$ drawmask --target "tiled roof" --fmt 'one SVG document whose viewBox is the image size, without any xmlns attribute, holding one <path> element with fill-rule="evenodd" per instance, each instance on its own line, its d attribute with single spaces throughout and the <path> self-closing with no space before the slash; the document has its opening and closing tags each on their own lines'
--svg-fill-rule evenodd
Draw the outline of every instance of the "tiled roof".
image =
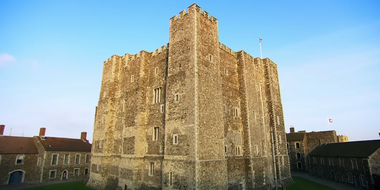
<svg viewBox="0 0 380 190">
<path fill-rule="evenodd" d="M 364 141 L 348 142 L 340 143 L 324 144 L 317 147 L 312 151 L 309 154 L 309 156 L 315 156 L 336 157 L 356 157 L 363 158 L 368 157 L 374 153 L 379 147 L 380 149 L 380 140 L 373 140 L 369 141 Z"/>
<path fill-rule="evenodd" d="M 305 134 L 307 134 L 302 132 L 300 133 L 287 133 L 286 135 L 287 141 L 303 141 L 304 137 L 305 139 Z"/>
<path fill-rule="evenodd" d="M 44 137 L 44 140 L 39 137 L 34 137 L 37 138 L 42 145 L 46 151 L 72 151 L 87 152 L 91 152 L 91 145 L 89 142 L 81 140 L 82 139 L 61 138 L 57 137 Z"/>
<path fill-rule="evenodd" d="M 38 154 L 38 151 L 35 145 L 34 141 L 32 137 L 25 137 L 7 136 L 0 136 L 0 154 Z"/>
</svg>

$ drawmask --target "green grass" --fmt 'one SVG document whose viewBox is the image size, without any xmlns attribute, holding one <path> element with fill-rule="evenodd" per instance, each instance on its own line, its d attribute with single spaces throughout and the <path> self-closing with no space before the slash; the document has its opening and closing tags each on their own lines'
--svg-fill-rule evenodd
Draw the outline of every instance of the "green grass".
<svg viewBox="0 0 380 190">
<path fill-rule="evenodd" d="M 72 182 L 70 183 L 65 183 L 50 185 L 38 187 L 27 189 L 28 190 L 94 190 L 90 188 L 85 186 L 86 185 L 82 182 Z"/>
<path fill-rule="evenodd" d="M 295 176 L 293 177 L 292 177 L 295 183 L 287 187 L 286 190 L 335 190 L 331 188 L 308 180 L 301 177 L 297 177 Z"/>
<path fill-rule="evenodd" d="M 335 190 L 333 189 L 325 186 L 308 180 L 303 178 L 294 176 L 295 177 L 292 177 L 295 183 L 291 185 L 286 188 L 288 190 Z M 86 187 L 84 183 L 80 182 L 72 182 L 70 183 L 65 183 L 50 185 L 33 188 L 27 189 L 28 190 L 93 190 L 93 189 Z"/>
</svg>

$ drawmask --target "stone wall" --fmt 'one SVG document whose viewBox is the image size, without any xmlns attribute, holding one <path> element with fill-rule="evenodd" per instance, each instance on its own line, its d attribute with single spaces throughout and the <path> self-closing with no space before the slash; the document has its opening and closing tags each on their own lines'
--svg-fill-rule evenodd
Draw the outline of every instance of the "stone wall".
<svg viewBox="0 0 380 190">
<path fill-rule="evenodd" d="M 21 164 L 16 164 L 16 157 L 20 154 L 0 154 L 0 186 L 3 185 L 7 185 L 9 182 L 9 178 L 11 173 L 16 171 L 20 171 L 24 172 L 23 177 L 23 183 L 34 183 L 39 182 L 40 178 L 40 172 L 41 168 L 38 162 L 39 155 L 37 154 L 21 154 L 19 155 L 24 155 L 23 163 Z"/>
<path fill-rule="evenodd" d="M 91 173 L 88 185 L 97 189 L 111 189 L 127 185 L 129 189 L 234 189 L 241 185 L 248 189 L 260 189 L 290 177 L 289 164 L 285 140 L 286 141 L 277 67 L 271 60 L 255 58 L 243 51 L 235 52 L 218 41 L 218 20 L 194 4 L 187 9 L 170 19 L 169 44 L 151 52 L 142 51 L 136 55 L 113 56 L 104 62 L 101 88 L 94 126 Z"/>
<path fill-rule="evenodd" d="M 43 167 L 42 170 L 41 182 L 59 181 L 63 180 L 62 177 L 64 171 L 68 172 L 67 173 L 67 179 L 84 179 L 90 172 L 91 155 L 89 152 L 75 152 L 55 151 L 46 151 L 43 159 L 42 162 Z M 56 165 L 52 165 L 52 157 L 53 155 L 57 155 L 57 163 Z M 64 164 L 64 155 L 65 155 L 68 154 L 69 156 L 69 160 L 68 164 Z M 75 157 L 76 155 L 80 155 L 79 164 L 75 164 Z M 52 178 L 50 178 L 50 171 L 55 171 L 56 173 L 56 177 Z M 85 162 L 86 155 L 90 155 L 89 159 L 90 158 L 88 163 Z M 74 170 L 78 168 L 78 175 L 74 175 Z M 87 174 L 84 173 L 87 168 Z"/>
</svg>

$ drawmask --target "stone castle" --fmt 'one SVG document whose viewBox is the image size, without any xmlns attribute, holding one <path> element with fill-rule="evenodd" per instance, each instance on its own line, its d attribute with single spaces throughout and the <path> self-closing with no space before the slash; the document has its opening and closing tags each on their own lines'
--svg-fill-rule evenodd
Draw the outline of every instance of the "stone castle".
<svg viewBox="0 0 380 190">
<path fill-rule="evenodd" d="M 114 55 L 104 62 L 100 96 L 95 116 L 91 168 L 88 186 L 98 189 L 214 189 L 267 189 L 292 182 L 289 165 L 277 66 L 269 59 L 254 58 L 243 51 L 235 52 L 218 41 L 218 20 L 204 11 L 198 5 L 194 4 L 170 19 L 169 44 L 152 52 L 142 51 L 134 55 L 126 54 L 122 56 Z"/>
</svg>

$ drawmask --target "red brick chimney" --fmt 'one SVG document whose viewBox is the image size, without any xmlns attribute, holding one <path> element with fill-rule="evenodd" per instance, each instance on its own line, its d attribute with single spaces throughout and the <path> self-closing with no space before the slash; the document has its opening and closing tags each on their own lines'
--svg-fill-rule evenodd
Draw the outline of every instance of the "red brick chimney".
<svg viewBox="0 0 380 190">
<path fill-rule="evenodd" d="M 295 129 L 292 125 L 290 128 L 290 133 L 295 133 Z"/>
<path fill-rule="evenodd" d="M 0 135 L 2 136 L 4 132 L 5 126 L 6 125 L 0 125 Z"/>
<path fill-rule="evenodd" d="M 42 137 L 40 136 L 45 136 L 45 134 L 46 128 L 42 127 L 43 128 L 40 128 L 39 136 Z"/>
<path fill-rule="evenodd" d="M 81 139 L 85 141 L 88 139 L 86 139 L 87 137 L 87 132 L 81 132 Z"/>
</svg>

